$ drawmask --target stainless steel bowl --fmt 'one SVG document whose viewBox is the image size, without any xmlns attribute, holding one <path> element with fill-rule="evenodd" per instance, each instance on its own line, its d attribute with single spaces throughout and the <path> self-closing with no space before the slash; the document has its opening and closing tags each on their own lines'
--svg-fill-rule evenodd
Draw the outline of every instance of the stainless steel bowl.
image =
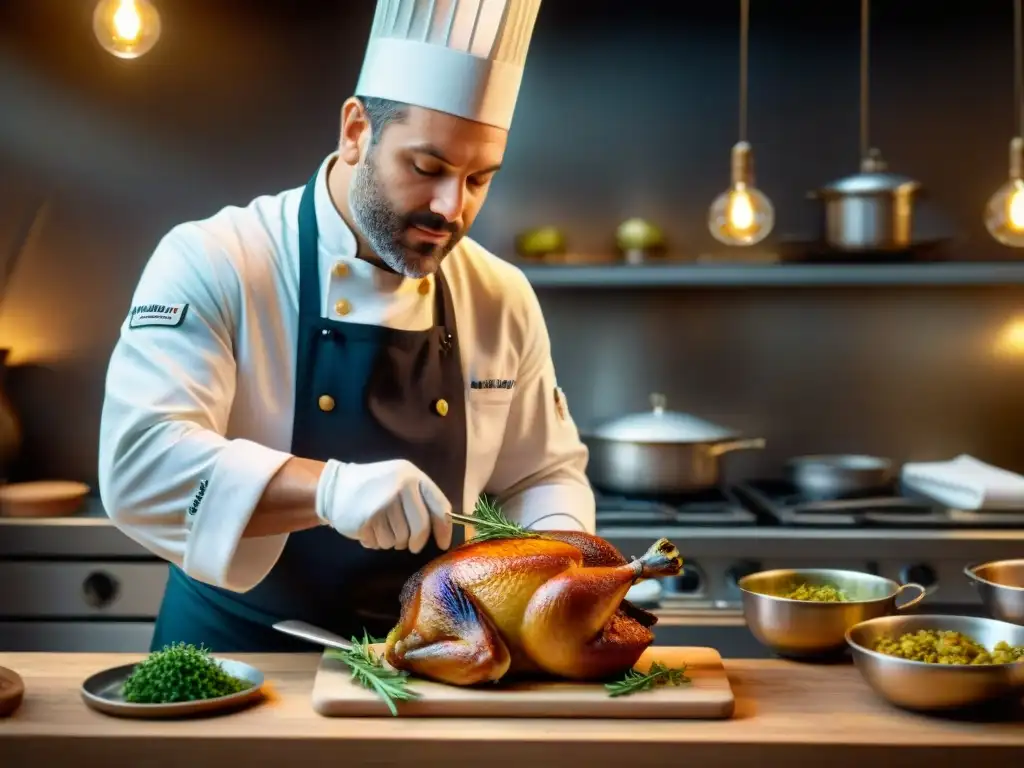
<svg viewBox="0 0 1024 768">
<path fill-rule="evenodd" d="M 931 615 L 881 617 L 858 624 L 847 632 L 847 640 L 852 652 L 855 665 L 869 686 L 881 697 L 902 708 L 924 711 L 935 711 L 964 709 L 1024 695 L 1024 662 L 995 665 L 944 665 L 901 659 L 871 650 L 876 640 L 884 636 L 894 637 L 923 629 L 958 631 L 990 649 L 1001 640 L 1014 645 L 1024 645 L 1024 627 L 991 619 L 976 617 Z"/>
<path fill-rule="evenodd" d="M 990 562 L 966 567 L 964 573 L 978 591 L 982 601 L 990 615 L 999 620 L 1024 625 L 1024 559 L 1016 559 Z"/>
<path fill-rule="evenodd" d="M 902 585 L 887 578 L 857 571 L 826 569 L 778 569 L 750 574 L 739 581 L 746 623 L 753 635 L 763 644 L 782 656 L 801 658 L 825 657 L 845 653 L 847 648 L 846 633 L 853 626 L 866 620 L 888 615 L 915 605 L 925 597 L 925 587 L 914 583 Z M 837 586 L 850 597 L 851 601 L 830 603 L 795 600 L 777 596 L 800 584 Z M 907 589 L 916 589 L 920 594 L 901 606 L 896 605 L 896 598 Z"/>
</svg>

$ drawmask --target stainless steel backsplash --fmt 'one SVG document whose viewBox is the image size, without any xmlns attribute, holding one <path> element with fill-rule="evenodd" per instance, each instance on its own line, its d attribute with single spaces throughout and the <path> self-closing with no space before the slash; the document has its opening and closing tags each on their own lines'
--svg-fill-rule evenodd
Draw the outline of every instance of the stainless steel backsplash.
<svg viewBox="0 0 1024 768">
<path fill-rule="evenodd" d="M 1008 329 L 1024 319 L 1023 288 L 871 288 L 753 288 L 610 291 L 539 291 L 552 334 L 558 374 L 576 420 L 582 427 L 629 411 L 646 410 L 651 391 L 666 394 L 669 408 L 693 413 L 767 440 L 766 450 L 731 454 L 725 461 L 730 477 L 778 471 L 787 456 L 816 452 L 873 452 L 901 461 L 944 459 L 963 452 L 1024 471 L 1024 348 L 1016 354 L 1003 343 Z"/>
<path fill-rule="evenodd" d="M 375 2 L 332 3 L 183 0 L 159 5 L 166 25 L 159 46 L 137 62 L 116 61 L 90 38 L 90 4 L 60 0 L 4 0 L 0 12 L 0 245 L 14 241 L 27 213 L 49 196 L 45 223 L 27 249 L 0 312 L 0 344 L 13 347 L 11 390 L 26 423 L 23 477 L 67 477 L 94 482 L 100 407 L 107 360 L 136 279 L 158 238 L 177 222 L 302 183 L 335 143 L 339 108 L 355 82 Z M 649 392 L 663 391 L 673 406 L 767 438 L 768 450 L 728 456 L 729 475 L 771 472 L 787 455 L 810 451 L 872 451 L 903 459 L 942 458 L 963 451 L 1024 471 L 1024 362 L 992 353 L 993 341 L 1024 306 L 1024 289 L 1006 288 L 541 290 L 561 382 L 581 423 L 647 407 Z M 598 1 L 584 18 L 569 6 L 547 0 L 542 8 L 503 169 L 472 234 L 498 253 L 508 254 L 517 230 L 541 224 L 564 225 L 576 250 L 606 250 L 617 222 L 638 214 L 660 223 L 679 250 L 697 253 L 709 244 L 705 209 L 727 183 L 729 148 L 736 139 L 737 7 L 727 3 L 680 3 L 667 15 L 651 5 Z M 877 4 L 872 42 L 872 131 L 893 169 L 920 178 L 931 195 L 924 221 L 952 223 L 965 239 L 960 259 L 1019 258 L 988 239 L 980 221 L 985 198 L 1006 178 L 1006 146 L 1013 129 L 1011 5 L 958 2 L 921 11 L 918 3 Z M 827 14 L 809 0 L 767 0 L 754 5 L 751 30 L 750 133 L 757 155 L 758 183 L 776 202 L 779 235 L 807 233 L 807 189 L 856 169 L 859 3 L 836 4 Z"/>
</svg>

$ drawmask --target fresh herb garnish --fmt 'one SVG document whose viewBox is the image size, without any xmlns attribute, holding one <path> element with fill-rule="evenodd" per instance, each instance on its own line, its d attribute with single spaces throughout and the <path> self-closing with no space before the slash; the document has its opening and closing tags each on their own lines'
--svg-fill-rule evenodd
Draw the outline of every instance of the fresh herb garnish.
<svg viewBox="0 0 1024 768">
<path fill-rule="evenodd" d="M 165 646 L 162 650 L 151 653 L 147 658 L 137 665 L 122 687 L 122 696 L 127 703 L 162 704 L 205 700 L 225 696 L 245 690 L 251 684 L 227 673 L 209 654 L 205 648 L 183 643 Z"/>
<path fill-rule="evenodd" d="M 418 693 L 406 687 L 409 675 L 406 671 L 396 670 L 385 664 L 384 659 L 376 655 L 371 647 L 376 641 L 365 633 L 362 640 L 351 638 L 354 647 L 350 650 L 330 648 L 325 651 L 325 656 L 339 661 L 349 667 L 353 680 L 363 687 L 373 691 L 384 700 L 392 715 L 398 716 L 395 701 L 408 701 L 419 697 Z"/>
<path fill-rule="evenodd" d="M 450 512 L 450 516 L 455 522 L 474 526 L 474 535 L 470 541 L 475 542 L 499 539 L 520 538 L 538 538 L 539 534 L 529 530 L 505 517 L 496 503 L 492 502 L 485 496 L 480 496 L 477 502 L 472 517 Z"/>
<path fill-rule="evenodd" d="M 685 665 L 681 668 L 670 668 L 656 661 L 651 664 L 649 671 L 645 674 L 641 673 L 634 669 L 630 669 L 621 680 L 604 685 L 610 697 L 616 697 L 654 689 L 660 686 L 679 686 L 690 682 L 690 678 L 685 676 Z"/>
</svg>

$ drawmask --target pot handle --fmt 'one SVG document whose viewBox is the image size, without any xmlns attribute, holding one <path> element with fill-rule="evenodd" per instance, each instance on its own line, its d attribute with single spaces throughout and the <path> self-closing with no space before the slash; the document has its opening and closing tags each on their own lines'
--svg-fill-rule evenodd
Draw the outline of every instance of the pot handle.
<svg viewBox="0 0 1024 768">
<path fill-rule="evenodd" d="M 751 438 L 717 443 L 709 446 L 709 451 L 711 455 L 716 457 L 736 450 L 757 449 L 764 448 L 766 444 L 765 438 Z"/>
<path fill-rule="evenodd" d="M 927 593 L 926 588 L 919 584 L 915 583 L 907 583 L 899 587 L 894 596 L 895 599 L 906 590 L 911 589 L 919 590 L 919 594 L 905 604 L 896 606 L 897 611 L 902 611 L 910 608 L 918 604 L 926 597 Z"/>
</svg>

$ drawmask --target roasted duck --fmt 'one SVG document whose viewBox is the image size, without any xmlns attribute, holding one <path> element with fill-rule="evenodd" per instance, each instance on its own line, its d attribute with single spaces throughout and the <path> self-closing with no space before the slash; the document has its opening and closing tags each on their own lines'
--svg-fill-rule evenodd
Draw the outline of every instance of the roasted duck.
<svg viewBox="0 0 1024 768">
<path fill-rule="evenodd" d="M 627 561 L 617 549 L 600 537 L 575 531 L 548 531 L 531 538 L 508 538 L 466 543 L 433 560 L 408 580 L 401 594 L 401 619 L 387 637 L 385 657 L 392 666 L 429 679 L 455 685 L 471 685 L 526 674 L 577 680 L 601 680 L 630 670 L 654 639 L 650 629 L 658 619 L 623 599 L 630 587 L 640 579 L 679 574 L 683 563 L 674 544 L 660 538 L 639 560 Z"/>
</svg>

